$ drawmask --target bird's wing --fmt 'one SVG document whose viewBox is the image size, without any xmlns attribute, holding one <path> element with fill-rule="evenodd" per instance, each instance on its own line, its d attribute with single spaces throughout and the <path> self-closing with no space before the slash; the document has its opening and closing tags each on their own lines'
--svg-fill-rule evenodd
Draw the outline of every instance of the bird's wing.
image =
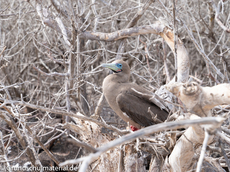
<svg viewBox="0 0 230 172">
<path fill-rule="evenodd" d="M 132 90 L 133 92 L 134 90 L 133 94 L 135 94 L 137 96 L 142 98 L 143 99 L 147 99 L 145 100 L 150 101 L 161 109 L 163 109 L 168 112 L 169 112 L 169 109 L 167 105 L 164 101 L 164 99 L 163 99 L 156 94 L 154 93 L 150 93 L 145 90 L 144 89 L 144 93 L 143 91 L 142 93 L 143 89 L 140 91 L 136 90 L 135 88 L 131 88 Z"/>
<path fill-rule="evenodd" d="M 148 96 L 143 96 L 139 93 L 135 92 L 132 88 L 129 88 L 119 94 L 116 99 L 117 103 L 122 111 L 126 113 L 133 121 L 141 125 L 142 126 L 149 126 L 160 122 L 155 120 L 154 121 L 152 114 L 157 115 L 157 119 L 159 119 L 161 121 L 165 121 L 167 118 L 168 114 L 166 111 L 162 110 L 150 100 Z M 151 112 L 149 112 L 149 107 L 150 109 Z"/>
</svg>

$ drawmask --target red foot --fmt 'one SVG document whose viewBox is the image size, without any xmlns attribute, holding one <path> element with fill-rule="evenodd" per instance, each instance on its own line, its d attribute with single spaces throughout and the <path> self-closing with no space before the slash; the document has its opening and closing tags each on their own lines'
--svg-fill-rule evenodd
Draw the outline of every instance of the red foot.
<svg viewBox="0 0 230 172">
<path fill-rule="evenodd" d="M 136 131 L 139 130 L 139 129 L 131 125 L 130 126 L 130 127 L 132 131 Z"/>
</svg>

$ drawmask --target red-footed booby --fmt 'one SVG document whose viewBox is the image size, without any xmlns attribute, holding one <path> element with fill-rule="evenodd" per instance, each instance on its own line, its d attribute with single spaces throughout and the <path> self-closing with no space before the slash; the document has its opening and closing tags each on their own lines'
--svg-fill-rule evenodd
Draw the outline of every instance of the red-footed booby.
<svg viewBox="0 0 230 172">
<path fill-rule="evenodd" d="M 142 127 L 146 127 L 166 120 L 168 116 L 168 112 L 162 109 L 155 104 L 149 99 L 153 97 L 153 93 L 152 93 L 134 83 L 129 82 L 130 76 L 130 69 L 127 63 L 122 60 L 117 60 L 112 63 L 108 64 L 102 64 L 102 67 L 108 68 L 112 70 L 113 74 L 109 75 L 104 79 L 102 89 L 103 87 L 103 93 L 106 99 L 110 106 L 115 112 L 118 116 L 128 123 L 129 123 L 130 127 L 133 131 L 140 129 Z M 153 118 L 157 116 L 157 120 Z"/>
</svg>

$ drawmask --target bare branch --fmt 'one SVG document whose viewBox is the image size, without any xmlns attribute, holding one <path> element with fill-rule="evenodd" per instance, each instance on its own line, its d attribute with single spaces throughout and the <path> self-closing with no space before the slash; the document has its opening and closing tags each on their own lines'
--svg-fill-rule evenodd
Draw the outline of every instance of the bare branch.
<svg viewBox="0 0 230 172">
<path fill-rule="evenodd" d="M 43 75 L 50 76 L 54 76 L 65 77 L 69 75 L 68 73 L 56 73 L 58 72 L 47 73 L 45 72 L 33 65 L 33 68 Z"/>
<path fill-rule="evenodd" d="M 95 33 L 87 31 L 84 32 L 80 34 L 80 37 L 87 39 L 93 40 L 104 41 L 114 41 L 125 38 L 133 36 L 136 36 L 142 34 L 150 34 L 148 33 L 158 34 L 162 33 L 164 30 L 165 26 L 163 25 L 159 22 L 154 22 L 156 23 L 150 24 L 152 25 L 142 26 L 130 28 L 125 29 L 110 33 L 95 32 Z"/>
<path fill-rule="evenodd" d="M 29 148 L 27 148 L 28 145 L 25 139 L 21 134 L 17 128 L 17 127 L 14 121 L 8 116 L 0 111 L 0 116 L 12 129 L 16 135 L 19 140 L 19 142 L 23 148 L 24 149 L 26 149 L 26 152 L 31 162 L 34 166 L 37 166 L 35 156 L 33 153 L 33 151 Z"/>
<path fill-rule="evenodd" d="M 63 8 L 58 0 L 51 0 L 51 2 L 57 11 L 67 18 L 70 19 L 68 12 L 64 9 Z"/>
<path fill-rule="evenodd" d="M 207 130 L 205 130 L 205 137 L 203 142 L 201 151 L 199 160 L 197 164 L 197 167 L 196 172 L 200 172 L 202 167 L 202 163 L 205 155 L 206 149 L 208 142 L 209 138 L 209 134 Z"/>
<path fill-rule="evenodd" d="M 38 136 L 35 136 L 30 128 L 26 123 L 25 125 L 26 129 L 27 129 L 34 139 L 42 148 L 53 161 L 58 165 L 59 165 L 59 162 L 54 156 L 44 145 L 37 137 Z"/>
<path fill-rule="evenodd" d="M 110 142 L 104 146 L 97 148 L 97 152 L 93 154 L 91 154 L 87 157 L 75 160 L 69 160 L 60 164 L 60 166 L 64 166 L 70 164 L 75 164 L 80 162 L 83 161 L 82 165 L 80 169 L 80 172 L 84 172 L 88 167 L 88 166 L 91 162 L 96 160 L 101 154 L 115 147 L 140 137 L 158 132 L 165 130 L 182 128 L 199 124 L 200 125 L 210 124 L 219 126 L 223 121 L 225 119 L 218 117 L 209 117 L 205 118 L 192 120 L 188 120 L 173 122 L 163 123 L 147 127 L 130 134 L 124 136 L 120 138 Z"/>
<path fill-rule="evenodd" d="M 129 133 L 129 131 L 125 130 L 121 130 L 115 127 L 102 122 L 100 122 L 95 119 L 88 117 L 85 116 L 79 113 L 75 114 L 71 112 L 67 112 L 54 109 L 46 108 L 42 106 L 34 105 L 29 103 L 18 101 L 14 101 L 14 103 L 24 106 L 43 111 L 66 116 L 78 118 L 83 120 L 93 122 L 99 125 L 100 126 L 110 129 L 116 132 L 121 135 Z"/>
<path fill-rule="evenodd" d="M 230 28 L 224 25 L 222 21 L 220 19 L 219 15 L 220 11 L 218 9 L 215 5 L 213 1 L 212 2 L 213 7 L 215 10 L 215 20 L 219 25 L 222 29 L 228 33 L 230 33 Z M 220 1 L 218 5 L 222 2 Z M 230 16 L 229 14 L 228 18 L 228 20 Z"/>
<path fill-rule="evenodd" d="M 210 65 L 215 72 L 223 79 L 224 79 L 224 76 L 220 71 L 213 63 L 208 57 L 204 51 L 202 50 L 200 46 L 195 39 L 191 32 L 188 28 L 186 24 L 183 22 L 186 29 L 190 37 L 199 53 L 202 55 L 205 60 L 206 62 L 207 60 L 208 65 Z"/>
</svg>

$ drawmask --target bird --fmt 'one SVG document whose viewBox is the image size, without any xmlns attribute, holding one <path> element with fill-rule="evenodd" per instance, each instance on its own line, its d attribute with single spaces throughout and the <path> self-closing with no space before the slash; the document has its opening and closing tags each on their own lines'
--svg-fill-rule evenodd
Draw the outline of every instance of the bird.
<svg viewBox="0 0 230 172">
<path fill-rule="evenodd" d="M 134 131 L 141 129 L 141 128 L 156 124 L 157 123 L 165 121 L 168 117 L 168 113 L 166 109 L 163 109 L 157 105 L 151 100 L 153 93 L 140 86 L 135 83 L 130 82 L 130 67 L 125 61 L 121 60 L 116 60 L 111 63 L 102 64 L 102 67 L 110 69 L 113 73 L 104 78 L 102 85 L 103 94 L 105 98 L 109 105 L 118 116 L 130 125 L 131 130 Z"/>
</svg>

